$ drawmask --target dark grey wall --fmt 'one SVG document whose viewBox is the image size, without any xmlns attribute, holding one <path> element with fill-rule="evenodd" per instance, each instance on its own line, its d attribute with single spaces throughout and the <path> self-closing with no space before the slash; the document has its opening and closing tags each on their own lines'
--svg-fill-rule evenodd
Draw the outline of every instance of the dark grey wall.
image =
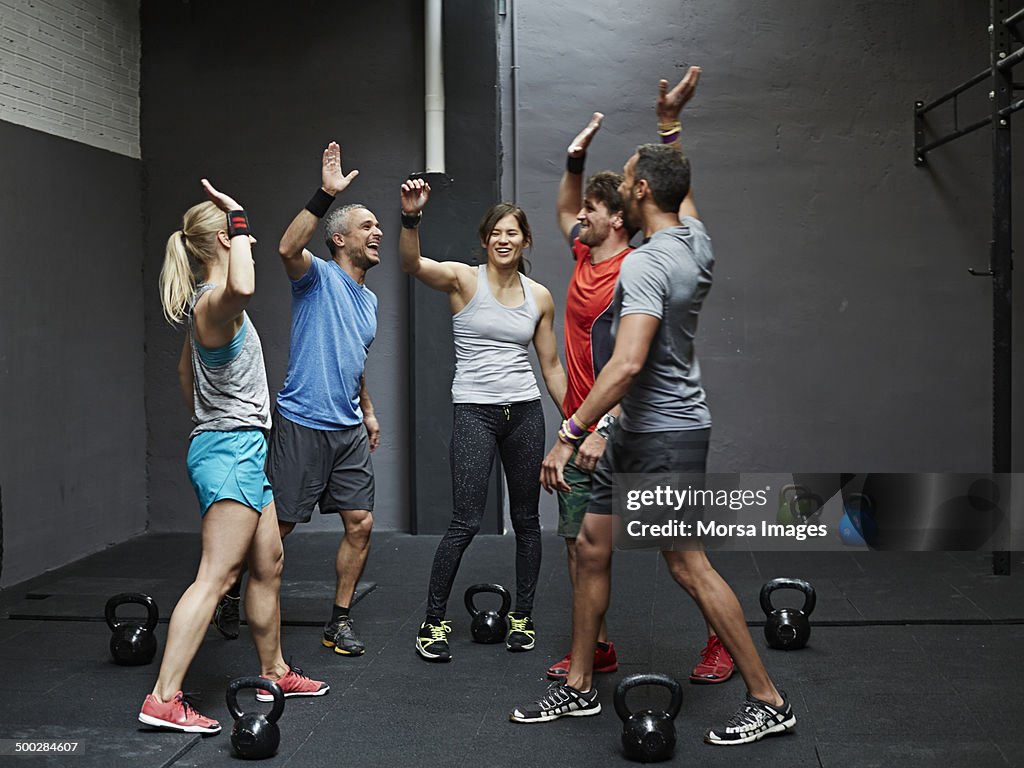
<svg viewBox="0 0 1024 768">
<path fill-rule="evenodd" d="M 140 165 L 137 160 L 0 121 L 3 170 L 0 174 L 0 378 L 0 485 L 2 489 L 4 554 L 0 586 L 10 585 L 142 532 L 147 527 L 141 272 Z"/>
<path fill-rule="evenodd" d="M 553 206 L 566 145 L 596 109 L 607 117 L 588 159 L 588 170 L 619 169 L 637 143 L 654 139 L 653 105 L 658 77 L 678 80 L 690 63 L 704 67 L 698 95 L 683 113 L 684 145 L 693 162 L 696 202 L 713 238 L 717 260 L 715 284 L 702 315 L 698 349 L 714 419 L 711 465 L 717 471 L 969 471 L 990 469 L 991 282 L 968 276 L 967 267 L 987 267 L 991 212 L 989 134 L 983 131 L 936 151 L 925 170 L 912 165 L 914 99 L 932 99 L 988 66 L 987 3 L 858 0 L 843 3 L 779 0 L 743 2 L 652 0 L 638 4 L 595 0 L 584 5 L 518 0 L 509 4 L 518 28 L 518 198 L 530 214 L 535 233 L 534 276 L 563 298 L 572 264 L 554 223 Z M 987 113 L 986 87 L 960 105 L 962 124 Z M 1020 341 L 1023 301 L 1017 278 L 1017 380 L 1024 369 Z M 1015 416 L 1016 468 L 1024 466 L 1021 403 Z M 505 60 L 510 61 L 512 13 L 502 23 Z M 512 115 L 505 114 L 505 147 L 511 144 Z M 544 522 L 551 527 L 556 507 L 548 498 Z M 513 179 L 511 157 L 505 173 L 506 189 Z"/>
<path fill-rule="evenodd" d="M 421 251 L 429 258 L 479 264 L 482 252 L 477 231 L 480 218 L 499 197 L 500 162 L 496 17 L 494 4 L 477 0 L 446 0 L 444 7 L 444 49 L 446 174 L 431 174 L 432 199 L 420 228 Z M 450 306 L 447 296 L 409 277 L 410 303 L 410 373 L 411 425 L 411 533 L 444 533 L 450 523 L 452 508 L 449 453 L 452 435 L 451 384 L 455 365 Z M 490 489 L 480 530 L 486 534 L 502 531 L 501 470 L 492 470 Z"/>
<path fill-rule="evenodd" d="M 595 108 L 608 114 L 587 168 L 620 167 L 636 143 L 653 138 L 653 102 L 657 77 L 678 78 L 690 62 L 705 67 L 698 97 L 684 114 L 684 143 L 693 160 L 697 201 L 714 239 L 718 260 L 716 283 L 703 313 L 699 351 L 715 419 L 712 466 L 720 470 L 970 470 L 988 467 L 990 448 L 990 283 L 967 276 L 967 266 L 985 266 L 990 225 L 988 136 L 982 132 L 935 152 L 927 170 L 912 166 L 912 102 L 934 96 L 987 66 L 987 8 L 950 0 L 929 4 L 868 0 L 840 4 L 775 0 L 734 3 L 655 0 L 626 6 L 606 0 L 577 5 L 515 0 L 502 20 L 502 87 L 509 101 L 512 17 L 518 25 L 517 157 L 512 158 L 512 109 L 505 109 L 503 197 L 516 197 L 529 210 L 535 234 L 533 276 L 564 297 L 570 266 L 552 211 L 565 145 Z M 164 241 L 184 207 L 198 199 L 197 178 L 206 173 L 249 206 L 261 243 L 257 251 L 259 289 L 252 313 L 264 339 L 272 388 L 280 386 L 287 357 L 288 287 L 274 251 L 280 232 L 316 184 L 318 152 L 330 137 L 341 141 L 345 165 L 363 171 L 346 199 L 365 199 L 386 226 L 385 261 L 367 280 L 381 298 L 381 331 L 368 362 L 369 381 L 385 430 L 385 443 L 374 457 L 381 488 L 376 519 L 382 527 L 407 528 L 407 291 L 396 264 L 396 187 L 406 172 L 422 166 L 422 3 L 393 1 L 368 4 L 245 4 L 238 35 L 219 34 L 240 3 L 144 4 L 143 11 L 143 134 L 149 222 L 146 269 L 147 373 L 152 526 L 189 529 L 197 523 L 183 462 L 187 427 L 172 376 L 181 337 L 160 321 L 154 286 Z M 985 111 L 984 91 L 962 105 Z M 545 524 L 552 525 L 555 503 L 545 496 Z"/>
<path fill-rule="evenodd" d="M 276 250 L 281 234 L 319 185 L 321 151 L 332 138 L 341 144 L 343 167 L 362 172 L 342 198 L 366 203 L 376 214 L 385 233 L 381 265 L 370 272 L 366 283 L 379 297 L 379 330 L 367 364 L 367 381 L 383 429 L 382 442 L 373 459 L 378 479 L 376 519 L 379 528 L 406 528 L 407 432 L 405 284 L 397 263 L 399 186 L 409 169 L 423 166 L 422 3 L 401 0 L 370 3 L 302 2 L 208 2 L 143 4 L 142 136 L 147 185 L 146 312 L 147 350 L 146 393 L 149 425 L 151 524 L 155 530 L 198 528 L 198 518 L 184 463 L 189 422 L 177 392 L 174 369 L 183 336 L 161 320 L 156 285 L 166 237 L 177 227 L 185 208 L 202 198 L 198 178 L 208 176 L 214 184 L 236 196 L 249 211 L 256 238 L 257 292 L 249 310 L 263 342 L 271 390 L 280 389 L 287 365 L 291 293 Z M 319 234 L 311 247 L 320 256 L 328 255 Z M 316 524 L 338 529 L 337 517 Z"/>
</svg>

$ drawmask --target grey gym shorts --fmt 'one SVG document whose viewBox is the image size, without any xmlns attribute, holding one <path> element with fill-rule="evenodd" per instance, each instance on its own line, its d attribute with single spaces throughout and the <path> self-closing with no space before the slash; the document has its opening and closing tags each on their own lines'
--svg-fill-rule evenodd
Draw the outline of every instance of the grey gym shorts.
<svg viewBox="0 0 1024 768">
<path fill-rule="evenodd" d="M 346 510 L 373 510 L 375 486 L 367 432 L 362 424 L 347 429 L 327 431 L 309 428 L 295 423 L 275 411 L 268 454 L 267 473 L 271 481 L 279 520 L 296 523 L 310 521 L 314 506 L 319 504 L 321 513 L 334 513 Z"/>
<path fill-rule="evenodd" d="M 612 514 L 613 500 L 613 480 L 615 475 L 628 474 L 687 473 L 694 476 L 705 474 L 710 435 L 710 428 L 691 430 L 647 433 L 635 433 L 622 429 L 617 422 L 611 428 L 607 445 L 592 475 L 591 497 L 587 512 L 598 514 Z"/>
</svg>

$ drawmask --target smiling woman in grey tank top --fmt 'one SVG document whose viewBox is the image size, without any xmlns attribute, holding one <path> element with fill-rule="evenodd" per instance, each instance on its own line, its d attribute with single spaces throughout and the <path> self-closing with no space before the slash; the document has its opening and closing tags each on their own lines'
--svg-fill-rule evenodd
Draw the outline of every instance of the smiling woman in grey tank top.
<svg viewBox="0 0 1024 768">
<path fill-rule="evenodd" d="M 516 537 L 516 589 L 514 610 L 510 612 L 505 646 L 511 651 L 528 651 L 534 647 L 533 603 L 540 566 L 539 475 L 545 436 L 540 393 L 527 352 L 532 340 L 548 392 L 559 408 L 566 390 L 566 376 L 559 360 L 553 327 L 554 305 L 547 289 L 525 276 L 524 250 L 532 244 L 526 213 L 512 203 L 499 203 L 487 211 L 478 231 L 487 262 L 477 267 L 457 262 L 440 262 L 421 256 L 417 228 L 431 188 L 420 178 L 402 184 L 402 228 L 400 243 L 401 268 L 427 285 L 447 294 L 452 315 L 457 368 L 452 386 L 454 421 L 450 452 L 454 507 L 452 520 L 435 553 L 430 578 L 426 616 L 416 638 L 416 650 L 427 661 L 446 662 L 451 658 L 447 637 L 450 627 L 445 618 L 447 603 L 463 553 L 479 529 L 486 500 L 489 477 L 495 453 L 500 455 L 509 491 L 510 513 Z"/>
<path fill-rule="evenodd" d="M 486 264 L 477 267 L 475 292 L 467 305 L 453 315 L 452 322 L 456 360 L 456 368 L 452 388 L 452 402 L 486 404 L 523 402 L 540 399 L 540 394 L 528 355 L 529 345 L 535 334 L 541 315 L 525 274 L 517 274 L 524 300 L 519 306 L 508 307 L 499 302 L 490 291 Z"/>
</svg>

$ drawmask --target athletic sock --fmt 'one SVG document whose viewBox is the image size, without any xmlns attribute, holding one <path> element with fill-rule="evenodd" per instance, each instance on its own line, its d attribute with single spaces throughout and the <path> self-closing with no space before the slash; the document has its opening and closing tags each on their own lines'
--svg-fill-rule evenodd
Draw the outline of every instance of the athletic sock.
<svg viewBox="0 0 1024 768">
<path fill-rule="evenodd" d="M 349 607 L 345 606 L 345 607 L 334 605 L 332 609 L 331 624 L 342 618 L 349 618 Z"/>
</svg>

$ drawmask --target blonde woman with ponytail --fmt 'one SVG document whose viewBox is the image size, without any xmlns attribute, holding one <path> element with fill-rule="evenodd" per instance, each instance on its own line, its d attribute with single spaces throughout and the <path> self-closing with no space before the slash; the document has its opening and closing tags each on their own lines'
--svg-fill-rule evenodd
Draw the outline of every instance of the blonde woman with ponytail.
<svg viewBox="0 0 1024 768">
<path fill-rule="evenodd" d="M 264 472 L 270 417 L 270 401 L 260 340 L 245 310 L 256 288 L 251 237 L 246 213 L 235 200 L 216 190 L 204 179 L 202 184 L 210 201 L 193 206 L 184 215 L 182 228 L 169 237 L 159 284 L 164 315 L 171 324 L 188 326 L 178 368 L 181 390 L 194 421 L 187 462 L 202 517 L 202 555 L 197 577 L 180 598 L 172 614 L 158 680 L 143 704 L 138 720 L 151 726 L 209 735 L 220 731 L 220 723 L 197 712 L 182 692 L 184 676 L 203 639 L 218 601 L 233 583 L 247 560 L 250 573 L 246 597 L 247 619 L 260 662 L 261 676 L 278 683 L 286 696 L 318 696 L 328 692 L 328 684 L 307 678 L 298 668 L 284 663 L 280 645 L 279 591 L 283 552 L 271 487 Z M 269 701 L 270 695 L 261 690 L 256 697 Z"/>
</svg>

